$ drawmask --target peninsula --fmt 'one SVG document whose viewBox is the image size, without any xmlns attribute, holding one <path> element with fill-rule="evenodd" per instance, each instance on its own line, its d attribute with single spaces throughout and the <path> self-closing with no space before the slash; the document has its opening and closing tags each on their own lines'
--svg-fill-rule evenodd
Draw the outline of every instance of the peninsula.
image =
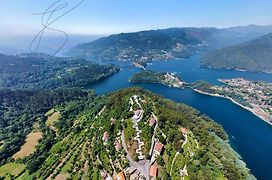
<svg viewBox="0 0 272 180">
<path fill-rule="evenodd" d="M 183 88 L 185 84 L 178 76 L 174 75 L 174 73 L 164 72 L 156 72 L 148 70 L 143 70 L 145 71 L 142 71 L 133 75 L 129 80 L 130 82 L 139 83 L 137 82 L 146 83 L 155 83 L 162 84 L 169 87 Z"/>
<path fill-rule="evenodd" d="M 230 80 L 223 79 L 219 79 L 220 83 L 221 82 L 225 84 L 222 86 L 214 86 L 208 83 L 203 81 L 199 81 L 192 84 L 192 88 L 197 92 L 208 95 L 221 97 L 229 99 L 240 106 L 248 110 L 265 121 L 272 125 L 272 83 L 267 83 L 256 81 L 251 81 L 241 78 L 237 78 L 235 79 L 228 79 Z"/>
<path fill-rule="evenodd" d="M 129 79 L 130 82 L 137 83 L 156 83 L 168 86 L 168 87 L 183 88 L 191 88 L 195 91 L 202 94 L 230 99 L 234 103 L 240 106 L 249 111 L 271 125 L 272 125 L 272 84 L 258 81 L 250 81 L 242 78 L 230 79 L 219 79 L 220 83 L 221 82 L 225 84 L 222 86 L 216 86 L 204 81 L 198 81 L 194 83 L 187 83 L 183 81 L 178 77 L 172 73 L 166 72 L 155 72 L 146 70 L 135 74 Z"/>
</svg>

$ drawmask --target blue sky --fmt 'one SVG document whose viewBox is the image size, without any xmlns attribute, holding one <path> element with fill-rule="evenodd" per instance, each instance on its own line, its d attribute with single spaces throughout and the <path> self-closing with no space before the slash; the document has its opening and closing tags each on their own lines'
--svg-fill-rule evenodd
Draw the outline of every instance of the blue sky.
<svg viewBox="0 0 272 180">
<path fill-rule="evenodd" d="M 226 27 L 253 24 L 258 24 L 263 25 L 272 24 L 272 0 L 85 0 L 80 6 L 50 26 L 65 31 L 72 34 L 107 34 L 151 29 L 192 26 L 197 27 Z M 40 21 L 41 17 L 30 13 L 42 12 L 50 5 L 56 1 L 52 0 L 0 0 L 0 35 L 6 35 L 31 34 L 35 33 L 41 29 Z M 81 0 L 62 0 L 63 3 L 68 2 L 70 8 Z M 57 12 L 56 15 L 62 12 Z"/>
</svg>

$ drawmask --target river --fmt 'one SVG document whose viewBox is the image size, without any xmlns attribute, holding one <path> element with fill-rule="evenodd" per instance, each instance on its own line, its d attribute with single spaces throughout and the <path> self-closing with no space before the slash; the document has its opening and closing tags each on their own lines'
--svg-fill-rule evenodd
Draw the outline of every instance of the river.
<svg viewBox="0 0 272 180">
<path fill-rule="evenodd" d="M 195 108 L 202 113 L 207 115 L 221 125 L 229 135 L 231 145 L 241 156 L 256 178 L 264 180 L 270 180 L 272 176 L 272 173 L 270 165 L 272 162 L 272 127 L 248 111 L 233 103 L 229 100 L 221 98 L 209 96 L 197 93 L 190 89 L 184 89 L 170 88 L 162 85 L 156 84 L 128 83 L 128 80 L 131 75 L 141 70 L 140 69 L 129 66 L 124 62 L 116 63 L 121 67 L 121 71 L 107 79 L 96 83 L 91 86 L 99 94 L 109 93 L 119 89 L 134 86 L 140 86 L 153 92 L 175 101 L 184 103 Z M 167 61 L 159 61 L 148 64 L 147 69 L 158 71 L 164 71 L 177 73 L 185 82 L 193 82 L 197 80 L 205 80 L 213 84 L 221 84 L 216 79 L 223 78 L 236 78 L 241 77 L 250 80 L 260 80 L 268 82 L 272 82 L 272 74 L 262 73 L 245 72 L 232 70 L 223 70 L 203 69 L 198 66 L 199 56 L 201 55 L 196 55 L 189 58 L 179 60 Z"/>
</svg>

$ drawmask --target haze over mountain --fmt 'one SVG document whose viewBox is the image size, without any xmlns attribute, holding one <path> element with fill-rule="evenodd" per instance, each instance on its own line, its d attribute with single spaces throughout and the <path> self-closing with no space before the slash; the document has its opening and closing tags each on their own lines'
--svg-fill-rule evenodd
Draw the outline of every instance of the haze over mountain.
<svg viewBox="0 0 272 180">
<path fill-rule="evenodd" d="M 131 33 L 123 33 L 101 38 L 88 43 L 80 44 L 67 53 L 66 55 L 87 57 L 91 59 L 102 60 L 115 60 L 134 61 L 138 61 L 182 58 L 187 57 L 203 49 L 214 49 L 247 41 L 268 33 L 272 31 L 272 26 L 266 26 L 248 25 L 250 26 L 228 28 L 224 29 L 210 28 L 174 28 L 158 30 L 143 31 Z"/>
<path fill-rule="evenodd" d="M 207 54 L 202 57 L 201 64 L 202 66 L 220 69 L 238 69 L 252 71 L 272 72 L 272 33 L 265 35 L 256 39 L 240 44 L 219 49 Z"/>
<path fill-rule="evenodd" d="M 30 45 L 33 40 L 35 36 L 34 33 L 32 36 L 28 35 L 17 35 L 13 36 L 9 35 L 10 36 L 4 36 L 0 35 L 0 53 L 13 55 L 16 54 L 24 53 L 29 52 Z M 43 37 L 37 52 L 43 52 L 41 53 L 51 54 L 55 53 L 65 40 L 65 36 L 61 36 L 57 35 L 56 36 L 50 35 Z M 67 51 L 78 44 L 86 42 L 97 39 L 98 38 L 102 36 L 100 35 L 70 35 L 69 34 L 67 43 L 65 45 L 58 55 L 62 55 L 62 53 Z"/>
</svg>

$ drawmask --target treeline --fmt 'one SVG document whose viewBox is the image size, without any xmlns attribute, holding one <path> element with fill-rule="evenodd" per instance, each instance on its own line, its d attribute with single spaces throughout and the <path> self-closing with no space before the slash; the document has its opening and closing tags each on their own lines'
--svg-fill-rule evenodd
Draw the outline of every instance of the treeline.
<svg viewBox="0 0 272 180">
<path fill-rule="evenodd" d="M 28 89 L 51 89 L 63 87 L 82 87 L 84 88 L 90 86 L 90 84 L 96 81 L 107 77 L 113 74 L 119 70 L 119 68 L 113 64 L 105 65 L 101 65 L 87 61 L 82 59 L 68 58 L 53 58 L 49 56 L 42 54 L 28 54 L 17 56 L 8 56 L 0 54 L 0 87 L 5 88 Z"/>
<path fill-rule="evenodd" d="M 213 88 L 212 90 L 212 85 L 209 83 L 205 81 L 200 80 L 198 81 L 197 81 L 191 84 L 191 87 L 197 90 L 199 90 L 206 93 L 215 94 L 216 92 Z"/>
<path fill-rule="evenodd" d="M 6 162 L 13 154 L 19 150 L 21 145 L 23 144 L 27 134 L 32 131 L 32 127 L 34 122 L 39 122 L 39 124 L 44 124 L 46 118 L 44 115 L 48 110 L 57 105 L 61 105 L 66 103 L 70 101 L 74 101 L 85 98 L 85 99 L 90 96 L 94 96 L 94 92 L 90 91 L 83 91 L 79 89 L 60 89 L 49 91 L 44 91 L 16 90 L 2 89 L 0 92 L 0 140 L 3 144 L 0 150 L 0 163 L 2 164 Z"/>
</svg>

